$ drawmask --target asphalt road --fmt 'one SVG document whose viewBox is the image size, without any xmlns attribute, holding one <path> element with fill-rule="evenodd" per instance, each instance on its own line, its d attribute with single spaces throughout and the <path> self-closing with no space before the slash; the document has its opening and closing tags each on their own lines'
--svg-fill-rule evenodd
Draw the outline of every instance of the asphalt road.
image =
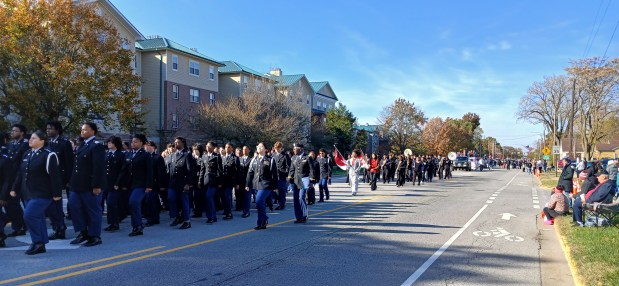
<svg viewBox="0 0 619 286">
<path fill-rule="evenodd" d="M 167 215 L 162 215 L 162 224 L 146 229 L 143 237 L 127 237 L 130 230 L 129 219 L 122 224 L 120 232 L 103 234 L 103 245 L 91 248 L 69 246 L 69 240 L 49 243 L 47 253 L 31 256 L 23 255 L 29 236 L 7 239 L 7 248 L 0 249 L 0 284 L 103 285 L 408 285 L 541 285 L 537 216 L 547 196 L 536 192 L 532 177 L 517 170 L 493 170 L 481 172 L 455 172 L 452 181 L 436 181 L 417 187 L 408 183 L 402 188 L 379 183 L 377 191 L 370 192 L 368 184 L 362 184 L 358 196 L 352 197 L 346 184 L 337 179 L 330 187 L 332 193 L 330 201 L 309 207 L 310 218 L 307 224 L 293 224 L 294 217 L 292 203 L 283 211 L 271 213 L 267 230 L 253 231 L 257 216 L 254 209 L 250 218 L 242 218 L 238 212 L 232 221 L 221 220 L 213 225 L 204 224 L 205 219 L 194 219 L 192 228 L 184 231 L 168 227 Z"/>
</svg>

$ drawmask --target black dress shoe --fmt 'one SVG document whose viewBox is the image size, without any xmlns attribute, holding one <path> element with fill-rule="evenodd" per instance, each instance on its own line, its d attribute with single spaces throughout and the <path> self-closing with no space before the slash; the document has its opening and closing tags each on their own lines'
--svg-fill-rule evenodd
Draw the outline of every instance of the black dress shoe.
<svg viewBox="0 0 619 286">
<path fill-rule="evenodd" d="M 216 220 L 218 219 L 211 219 L 209 218 L 206 222 L 207 224 L 211 224 L 218 221 Z"/>
<path fill-rule="evenodd" d="M 183 222 L 181 226 L 180 225 L 179 229 L 187 229 L 191 228 L 191 222 Z"/>
<path fill-rule="evenodd" d="M 156 221 L 158 222 L 147 222 L 145 225 L 145 227 L 149 227 L 160 224 L 160 222 Z"/>
<path fill-rule="evenodd" d="M 295 220 L 294 222 L 295 224 L 302 223 L 303 223 L 303 220 Z"/>
<path fill-rule="evenodd" d="M 279 206 L 274 209 L 276 210 L 282 210 L 286 208 L 283 206 Z"/>
<path fill-rule="evenodd" d="M 313 205 L 314 203 L 315 202 L 311 202 L 306 205 Z"/>
<path fill-rule="evenodd" d="M 26 234 L 26 230 L 22 229 L 18 229 L 20 230 L 15 230 L 6 236 L 11 237 L 22 236 Z"/>
<path fill-rule="evenodd" d="M 109 227 L 104 228 L 104 232 L 105 231 L 111 232 L 119 230 L 119 225 L 117 224 L 112 224 L 108 226 Z"/>
<path fill-rule="evenodd" d="M 250 216 L 250 213 L 244 213 L 244 215 L 243 213 L 241 217 L 243 218 L 246 218 Z"/>
<path fill-rule="evenodd" d="M 32 244 L 30 248 L 24 253 L 27 255 L 33 255 L 46 252 L 45 244 L 41 243 L 35 243 L 37 244 Z"/>
<path fill-rule="evenodd" d="M 318 203 L 320 203 L 324 202 L 324 200 L 319 200 Z"/>
<path fill-rule="evenodd" d="M 143 235 L 143 228 L 141 227 L 135 227 L 134 229 L 133 227 L 133 231 L 128 235 L 131 237 L 141 235 Z"/>
<path fill-rule="evenodd" d="M 84 233 L 80 233 L 75 239 L 70 242 L 70 244 L 76 245 L 74 244 L 80 244 L 90 239 L 88 235 Z"/>
<path fill-rule="evenodd" d="M 254 227 L 254 230 L 262 230 L 267 228 L 266 225 L 262 225 L 260 226 Z"/>
<path fill-rule="evenodd" d="M 65 235 L 66 226 L 64 229 L 60 229 L 56 231 L 51 235 L 47 238 L 50 240 L 66 239 L 66 233 Z"/>
<path fill-rule="evenodd" d="M 274 210 L 272 206 L 270 206 L 269 209 L 270 212 L 274 212 L 272 211 Z"/>
<path fill-rule="evenodd" d="M 180 218 L 181 217 L 177 217 L 171 224 L 170 222 L 170 226 L 174 227 L 175 226 L 176 226 L 182 222 Z"/>
<path fill-rule="evenodd" d="M 84 244 L 84 246 L 89 247 L 95 246 L 103 243 L 100 237 L 92 237 L 90 238 L 89 238 L 87 243 Z"/>
<path fill-rule="evenodd" d="M 2 233 L 0 233 L 0 247 L 6 247 L 6 245 L 5 241 L 7 237 L 6 234 Z"/>
<path fill-rule="evenodd" d="M 190 217 L 195 218 L 200 218 L 203 216 L 200 214 L 194 214 Z"/>
<path fill-rule="evenodd" d="M 222 219 L 227 220 L 232 220 L 233 218 L 234 217 L 230 214 L 227 215 Z"/>
</svg>

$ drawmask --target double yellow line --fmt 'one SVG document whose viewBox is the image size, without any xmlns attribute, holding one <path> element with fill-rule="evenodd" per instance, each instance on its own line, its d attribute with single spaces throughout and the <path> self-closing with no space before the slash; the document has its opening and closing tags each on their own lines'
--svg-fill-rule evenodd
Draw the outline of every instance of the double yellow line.
<svg viewBox="0 0 619 286">
<path fill-rule="evenodd" d="M 190 244 L 185 245 L 170 249 L 151 253 L 94 267 L 65 274 L 48 278 L 22 284 L 20 285 L 36 285 L 64 279 L 99 270 L 113 267 L 170 253 L 230 238 L 256 231 L 252 228 L 250 229 L 223 236 Z M 86 266 L 123 258 L 165 248 L 165 246 L 159 246 L 120 255 L 97 260 L 68 266 L 28 275 L 0 281 L 0 285 L 28 279 Z M 345 209 L 386 197 L 387 196 L 377 196 L 359 202 L 309 215 L 311 217 L 313 217 Z M 294 221 L 296 219 L 291 219 L 270 225 L 270 227 L 274 227 Z"/>
</svg>

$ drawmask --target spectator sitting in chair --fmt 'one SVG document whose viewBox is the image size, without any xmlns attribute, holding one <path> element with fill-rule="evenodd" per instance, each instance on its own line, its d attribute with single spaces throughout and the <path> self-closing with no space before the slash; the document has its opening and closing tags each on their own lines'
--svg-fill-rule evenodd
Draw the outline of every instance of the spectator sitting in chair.
<svg viewBox="0 0 619 286">
<path fill-rule="evenodd" d="M 615 187 L 610 182 L 607 174 L 600 174 L 598 177 L 599 184 L 595 188 L 591 190 L 585 195 L 581 195 L 577 197 L 574 201 L 573 206 L 573 222 L 580 226 L 584 226 L 583 221 L 583 206 L 585 203 L 604 202 L 611 202 L 615 191 Z"/>
<path fill-rule="evenodd" d="M 544 223 L 547 225 L 554 225 L 554 218 L 558 216 L 566 215 L 568 212 L 568 204 L 566 196 L 563 194 L 564 188 L 562 185 L 559 185 L 554 188 L 554 192 L 551 196 L 549 201 L 546 205 L 543 210 L 545 217 Z"/>
</svg>

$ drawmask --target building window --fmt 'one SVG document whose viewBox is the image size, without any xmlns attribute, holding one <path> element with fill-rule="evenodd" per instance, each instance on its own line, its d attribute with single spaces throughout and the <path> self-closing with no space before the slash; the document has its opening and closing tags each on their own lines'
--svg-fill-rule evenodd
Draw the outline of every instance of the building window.
<svg viewBox="0 0 619 286">
<path fill-rule="evenodd" d="M 200 101 L 199 96 L 199 90 L 195 89 L 190 89 L 190 102 L 197 103 L 201 102 Z"/>
<path fill-rule="evenodd" d="M 211 66 L 209 68 L 209 78 L 210 80 L 214 80 L 215 76 L 214 78 L 214 68 L 215 67 Z"/>
<path fill-rule="evenodd" d="M 137 69 L 137 57 L 134 53 L 133 57 L 133 61 L 134 69 Z"/>
<path fill-rule="evenodd" d="M 327 110 L 327 106 L 326 103 L 323 103 L 323 109 L 326 110 Z"/>
<path fill-rule="evenodd" d="M 320 101 L 317 101 L 317 108 L 320 108 L 321 104 Z"/>
<path fill-rule="evenodd" d="M 199 76 L 200 72 L 200 67 L 198 62 L 192 61 L 190 60 L 189 64 L 190 66 L 189 71 L 190 75 L 192 75 Z"/>
<path fill-rule="evenodd" d="M 213 93 L 210 93 L 209 96 L 209 102 L 211 106 L 214 105 L 215 101 L 215 97 Z"/>
<path fill-rule="evenodd" d="M 243 88 L 247 88 L 248 86 L 248 80 L 246 76 L 242 76 L 243 82 Z"/>
<path fill-rule="evenodd" d="M 177 114 L 172 114 L 172 129 L 178 129 L 179 125 Z"/>
<path fill-rule="evenodd" d="M 189 118 L 190 128 L 193 130 L 197 130 L 198 128 L 198 121 L 196 116 L 190 116 Z"/>
<path fill-rule="evenodd" d="M 179 89 L 178 85 L 174 84 L 173 86 L 172 84 L 172 89 L 173 99 L 174 99 L 178 100 L 179 98 Z"/>
<path fill-rule="evenodd" d="M 178 71 L 178 56 L 176 55 L 172 55 L 172 70 L 177 71 Z"/>
<path fill-rule="evenodd" d="M 310 104 L 310 96 L 308 95 L 306 95 L 306 101 L 309 106 Z"/>
</svg>

